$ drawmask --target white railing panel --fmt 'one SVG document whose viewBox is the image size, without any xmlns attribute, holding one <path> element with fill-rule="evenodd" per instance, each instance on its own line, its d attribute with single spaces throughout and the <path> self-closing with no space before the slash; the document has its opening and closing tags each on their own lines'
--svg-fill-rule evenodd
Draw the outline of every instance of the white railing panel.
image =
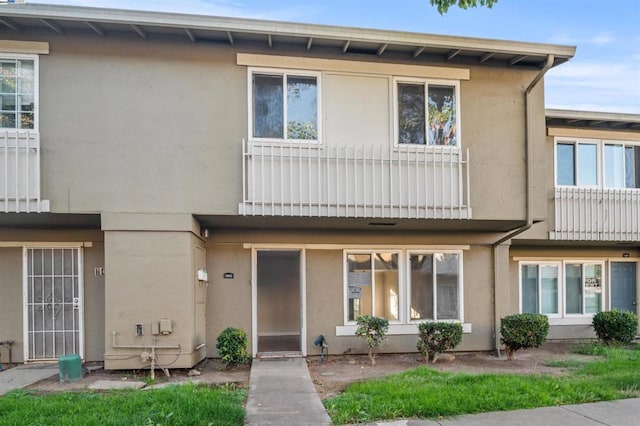
<svg viewBox="0 0 640 426">
<path fill-rule="evenodd" d="M 640 241 L 640 189 L 614 189 L 561 187 L 555 189 L 555 228 L 550 234 L 551 239 L 560 240 L 606 241 Z"/>
<path fill-rule="evenodd" d="M 459 149 L 447 147 L 433 147 L 426 149 L 395 149 L 354 145 L 335 147 L 327 147 L 309 144 L 267 144 L 243 142 L 243 201 L 240 206 L 240 214 L 249 215 L 397 218 L 471 218 L 468 188 L 468 160 L 464 160 Z"/>
<path fill-rule="evenodd" d="M 38 133 L 32 131 L 0 130 L 0 212 L 41 212 L 43 204 L 40 199 L 40 139 Z"/>
</svg>

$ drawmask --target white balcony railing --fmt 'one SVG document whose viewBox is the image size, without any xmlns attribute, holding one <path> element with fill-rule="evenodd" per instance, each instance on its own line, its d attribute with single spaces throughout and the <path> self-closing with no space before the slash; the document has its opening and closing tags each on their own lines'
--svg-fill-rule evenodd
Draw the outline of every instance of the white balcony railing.
<svg viewBox="0 0 640 426">
<path fill-rule="evenodd" d="M 557 240 L 605 241 L 640 241 L 640 191 L 636 189 L 612 189 L 563 187 L 555 189 L 555 228 L 550 234 L 550 239 Z"/>
<path fill-rule="evenodd" d="M 0 130 L 0 212 L 10 213 L 21 212 L 40 212 L 49 210 L 49 203 L 40 199 L 40 138 L 39 133 L 25 130 Z"/>
<path fill-rule="evenodd" d="M 468 149 L 464 160 L 461 150 L 451 147 L 405 148 L 399 149 L 362 146 L 331 147 L 307 144 L 243 143 L 243 200 L 239 207 L 240 215 L 336 217 L 393 218 L 448 219 L 471 219 L 468 164 Z"/>
</svg>

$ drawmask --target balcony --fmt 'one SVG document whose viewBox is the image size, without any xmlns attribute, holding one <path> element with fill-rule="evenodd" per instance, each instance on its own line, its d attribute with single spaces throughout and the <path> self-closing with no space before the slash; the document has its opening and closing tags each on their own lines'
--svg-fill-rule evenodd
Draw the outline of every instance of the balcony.
<svg viewBox="0 0 640 426">
<path fill-rule="evenodd" d="M 22 130 L 0 130 L 0 212 L 10 213 L 33 212 L 49 212 L 49 201 L 40 199 L 40 137 L 38 132 Z"/>
<path fill-rule="evenodd" d="M 243 199 L 239 206 L 239 214 L 247 216 L 335 217 L 358 218 L 471 219 L 468 164 L 469 154 L 467 149 L 465 160 L 460 149 L 446 146 L 389 148 L 362 146 L 343 146 L 333 147 L 310 144 L 243 143 Z"/>
<path fill-rule="evenodd" d="M 563 187 L 555 189 L 555 228 L 550 234 L 550 240 L 601 241 L 640 241 L 640 191 L 636 189 L 612 189 Z"/>
</svg>

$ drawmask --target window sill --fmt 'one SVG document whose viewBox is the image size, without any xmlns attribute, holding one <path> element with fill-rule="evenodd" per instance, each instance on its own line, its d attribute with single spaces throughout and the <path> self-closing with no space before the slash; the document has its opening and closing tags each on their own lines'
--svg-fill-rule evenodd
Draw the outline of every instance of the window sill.
<svg viewBox="0 0 640 426">
<path fill-rule="evenodd" d="M 587 316 L 572 317 L 556 318 L 549 318 L 549 326 L 566 325 L 591 325 L 593 318 L 592 314 Z"/>
<path fill-rule="evenodd" d="M 387 335 L 418 335 L 418 324 L 416 323 L 414 324 L 390 324 L 388 329 Z M 358 325 L 345 325 L 343 326 L 336 326 L 336 336 L 354 336 Z M 467 334 L 472 333 L 472 323 L 462 323 L 463 333 Z"/>
</svg>

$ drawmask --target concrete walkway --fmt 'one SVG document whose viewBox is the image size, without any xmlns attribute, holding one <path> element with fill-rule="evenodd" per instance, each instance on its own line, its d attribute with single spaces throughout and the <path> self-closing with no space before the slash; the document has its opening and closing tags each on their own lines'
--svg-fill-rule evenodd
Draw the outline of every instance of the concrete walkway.
<svg viewBox="0 0 640 426">
<path fill-rule="evenodd" d="M 46 365 L 22 365 L 12 368 L 0 372 L 0 396 L 1 396 L 14 389 L 21 389 L 37 382 L 59 374 L 58 364 L 48 364 Z"/>
<path fill-rule="evenodd" d="M 276 425 L 280 426 L 291 425 L 312 425 L 316 426 L 331 425 L 332 423 L 319 397 L 311 380 L 305 358 L 285 358 L 283 359 L 255 359 L 252 363 L 250 377 L 250 386 L 246 408 L 246 425 L 259 425 L 263 426 Z"/>
<path fill-rule="evenodd" d="M 498 425 L 521 426 L 544 426 L 551 425 L 574 426 L 600 426 L 604 425 L 617 426 L 640 425 L 640 398 L 631 399 L 549 407 L 524 410 L 493 412 L 434 420 L 418 420 L 414 419 L 383 422 L 374 422 L 366 424 L 366 426 L 490 426 Z"/>
</svg>

